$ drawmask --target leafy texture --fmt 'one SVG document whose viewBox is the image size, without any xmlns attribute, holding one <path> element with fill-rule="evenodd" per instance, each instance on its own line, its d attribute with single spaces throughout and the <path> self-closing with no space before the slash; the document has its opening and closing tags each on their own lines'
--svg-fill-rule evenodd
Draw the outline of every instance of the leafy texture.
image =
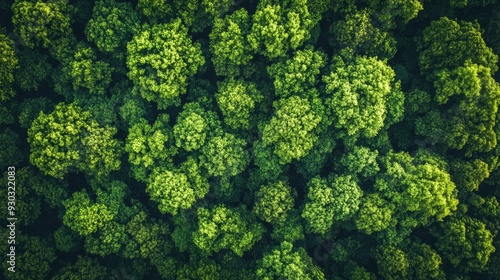
<svg viewBox="0 0 500 280">
<path fill-rule="evenodd" d="M 129 69 L 128 77 L 134 82 L 134 91 L 149 101 L 154 101 L 158 103 L 160 107 L 165 108 L 169 105 L 178 103 L 178 96 L 186 92 L 187 83 L 187 79 L 195 74 L 200 66 L 205 63 L 205 59 L 201 54 L 200 46 L 197 42 L 193 44 L 187 33 L 187 28 L 183 26 L 179 19 L 171 23 L 155 25 L 140 32 L 128 43 L 127 48 L 128 54 L 127 61 L 127 65 Z"/>
</svg>

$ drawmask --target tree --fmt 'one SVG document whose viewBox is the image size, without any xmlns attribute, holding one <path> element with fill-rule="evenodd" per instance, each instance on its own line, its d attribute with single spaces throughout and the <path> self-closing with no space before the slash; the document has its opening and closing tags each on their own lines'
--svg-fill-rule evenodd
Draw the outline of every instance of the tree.
<svg viewBox="0 0 500 280">
<path fill-rule="evenodd" d="M 39 85 L 43 83 L 51 73 L 53 67 L 47 62 L 48 56 L 43 54 L 36 50 L 31 50 L 27 49 L 20 52 L 19 57 L 19 68 L 14 72 L 16 83 L 23 91 L 38 90 Z"/>
<path fill-rule="evenodd" d="M 250 31 L 250 18 L 247 11 L 244 9 L 240 9 L 223 18 L 216 18 L 211 32 L 209 36 L 210 40 L 210 50 L 213 55 L 212 59 L 215 69 L 215 71 L 218 76 L 237 76 L 240 72 L 241 66 L 247 65 L 252 58 L 251 48 L 246 38 L 247 35 Z"/>
<path fill-rule="evenodd" d="M 174 126 L 173 130 L 175 138 L 175 143 L 177 147 L 182 148 L 187 151 L 194 151 L 200 149 L 204 144 L 208 136 L 212 136 L 210 132 L 214 133 L 217 129 L 214 127 L 220 127 L 217 117 L 213 112 L 207 112 L 197 103 L 189 103 L 184 106 L 184 110 L 178 115 L 176 123 Z"/>
<path fill-rule="evenodd" d="M 143 210 L 136 208 L 136 212 L 128 222 L 126 225 L 126 232 L 128 236 L 122 254 L 122 256 L 129 259 L 138 258 L 149 258 L 152 264 L 156 265 L 165 260 L 171 250 L 172 245 L 169 237 L 171 233 L 168 224 L 164 221 L 151 218 L 149 214 Z"/>
<path fill-rule="evenodd" d="M 363 193 L 357 184 L 350 175 L 346 176 L 340 176 L 334 177 L 329 181 L 317 177 L 313 178 L 308 184 L 309 188 L 305 205 L 302 216 L 307 222 L 307 227 L 310 232 L 324 234 L 330 229 L 334 221 L 345 221 L 353 216 L 358 211 Z"/>
<path fill-rule="evenodd" d="M 297 170 L 306 180 L 309 180 L 316 176 L 320 174 L 321 170 L 332 156 L 333 149 L 336 145 L 336 140 L 333 131 L 329 130 L 321 132 L 317 137 L 322 141 L 316 141 L 313 147 L 307 155 L 299 160 L 300 161 L 296 164 Z"/>
<path fill-rule="evenodd" d="M 167 170 L 156 169 L 150 177 L 149 183 L 146 189 L 152 200 L 159 203 L 158 208 L 163 214 L 168 213 L 175 215 L 177 214 L 179 209 L 187 209 L 191 208 L 197 198 L 203 198 L 208 191 L 208 185 L 200 176 L 198 181 L 192 182 L 187 176 L 196 176 L 196 174 L 187 173 L 190 175 L 188 175 L 182 172 L 174 172 Z M 197 163 L 191 158 L 191 167 L 187 170 L 194 173 L 199 172 Z"/>
<path fill-rule="evenodd" d="M 173 104 L 178 104 L 178 98 L 180 94 L 186 93 L 187 79 L 195 74 L 199 68 L 206 62 L 202 55 L 199 43 L 193 44 L 187 33 L 187 28 L 183 26 L 180 20 L 176 20 L 171 23 L 154 25 L 139 32 L 127 45 L 128 56 L 127 57 L 127 65 L 129 69 L 128 76 L 134 83 L 134 92 L 140 95 L 149 101 L 156 101 L 161 109 Z"/>
<path fill-rule="evenodd" d="M 19 144 L 21 142 L 18 134 L 11 129 L 6 127 L 0 134 L 0 168 L 6 169 L 9 166 L 17 165 L 25 160 L 26 156 L 24 152 L 20 149 Z"/>
<path fill-rule="evenodd" d="M 376 257 L 379 274 L 385 279 L 402 279 L 408 277 L 408 268 L 410 264 L 408 259 L 404 252 L 400 249 L 392 246 L 382 246 L 378 248 L 376 253 Z"/>
<path fill-rule="evenodd" d="M 52 264 L 56 259 L 56 255 L 53 247 L 51 246 L 49 241 L 39 236 L 30 236 L 22 234 L 18 234 L 16 237 L 16 254 L 15 259 L 16 263 L 15 272 L 13 273 L 7 269 L 8 267 L 8 262 L 3 262 L 4 275 L 5 279 L 22 280 L 33 280 L 47 277 L 50 275 Z"/>
<path fill-rule="evenodd" d="M 107 206 L 101 203 L 93 203 L 85 190 L 82 191 L 73 193 L 71 197 L 63 202 L 66 211 L 63 218 L 63 223 L 71 229 L 83 236 L 89 235 L 101 229 L 105 224 L 113 219 L 114 215 L 108 208 Z"/>
<path fill-rule="evenodd" d="M 289 163 L 294 159 L 299 159 L 307 155 L 312 148 L 317 138 L 314 130 L 318 125 L 322 119 L 322 105 L 320 100 L 315 99 L 311 102 L 307 99 L 296 96 L 293 96 L 288 98 L 279 100 L 274 103 L 275 112 L 272 118 L 264 127 L 262 133 L 262 143 L 265 145 L 270 145 L 274 147 L 274 152 L 279 158 L 281 164 Z"/>
<path fill-rule="evenodd" d="M 325 66 L 327 58 L 323 52 L 308 49 L 296 51 L 293 57 L 283 62 L 278 62 L 267 67 L 268 74 L 274 79 L 275 95 L 282 97 L 288 97 L 292 95 L 302 95 L 315 87 L 318 81 L 318 76 L 323 67 Z"/>
<path fill-rule="evenodd" d="M 451 171 L 450 173 L 454 182 L 456 183 L 457 187 L 460 191 L 477 191 L 481 183 L 490 176 L 489 168 L 488 164 L 483 161 L 478 159 L 466 161 L 464 160 L 456 161 L 451 163 Z"/>
<path fill-rule="evenodd" d="M 368 178 L 377 174 L 380 169 L 377 162 L 378 152 L 377 150 L 372 150 L 366 147 L 362 146 L 355 146 L 351 148 L 350 147 L 349 152 L 343 154 L 340 160 L 340 170 L 344 170 L 345 173 L 351 175 L 355 178 L 357 177 Z"/>
<path fill-rule="evenodd" d="M 459 202 L 457 196 L 456 186 L 451 180 L 450 174 L 446 171 L 447 167 L 446 162 L 437 156 L 424 151 L 420 150 L 413 159 L 408 153 L 389 153 L 381 162 L 383 173 L 375 184 L 375 188 L 385 197 L 390 201 L 396 205 L 396 213 L 397 219 L 401 225 L 408 227 L 415 227 L 421 225 L 429 225 L 433 220 L 441 221 L 456 210 Z"/>
<path fill-rule="evenodd" d="M 172 162 L 172 158 L 177 152 L 177 148 L 173 145 L 174 141 L 172 130 L 168 125 L 169 119 L 169 115 L 163 114 L 158 116 L 157 120 L 151 126 L 146 119 L 141 119 L 138 123 L 131 127 L 128 134 L 126 142 L 125 149 L 129 154 L 129 162 L 131 163 L 135 178 L 140 181 L 146 182 L 149 174 L 154 168 L 156 166 L 162 163 Z"/>
<path fill-rule="evenodd" d="M 490 254 L 496 250 L 493 244 L 493 236 L 489 230 L 485 227 L 485 224 L 473 218 L 466 216 L 454 216 L 437 225 L 437 227 L 431 232 L 437 239 L 437 249 L 454 267 L 466 272 L 479 272 L 483 271 L 489 259 Z"/>
<path fill-rule="evenodd" d="M 497 121 L 496 117 L 498 105 L 500 101 L 500 87 L 491 76 L 491 70 L 483 66 L 467 63 L 463 66 L 458 67 L 451 70 L 445 69 L 436 72 L 434 86 L 436 90 L 435 100 L 439 105 L 439 111 L 430 111 L 427 116 L 417 120 L 417 134 L 430 137 L 436 142 L 444 143 L 450 149 L 463 150 L 467 158 L 477 153 L 490 151 L 497 146 L 497 137 L 494 128 Z M 446 123 L 441 132 L 433 135 L 435 123 Z"/>
<path fill-rule="evenodd" d="M 289 49 L 296 49 L 302 45 L 310 36 L 309 32 L 314 25 L 305 0 L 291 0 L 280 3 L 271 0 L 258 2 L 257 10 L 252 19 L 252 25 L 250 33 L 247 38 L 253 50 L 271 59 L 285 56 Z"/>
<path fill-rule="evenodd" d="M 0 102 L 3 102 L 13 97 L 14 97 L 15 93 L 12 88 L 12 84 L 14 80 L 14 71 L 19 68 L 19 63 L 18 59 L 14 50 L 14 44 L 10 38 L 1 32 L 3 30 L 0 30 L 0 58 L 2 62 L 2 66 L 0 72 Z"/>
<path fill-rule="evenodd" d="M 73 264 L 69 264 L 60 269 L 57 273 L 52 279 L 55 280 L 75 280 L 79 279 L 98 280 L 104 280 L 108 275 L 108 269 L 102 265 L 95 259 L 87 257 L 77 256 L 77 261 Z"/>
<path fill-rule="evenodd" d="M 357 229 L 367 234 L 371 234 L 374 232 L 378 232 L 383 230 L 389 227 L 393 222 L 394 206 L 390 204 L 377 193 L 372 193 L 374 194 L 369 194 L 363 197 L 360 205 L 359 210 L 355 219 L 355 224 Z"/>
<path fill-rule="evenodd" d="M 397 51 L 396 46 L 396 40 L 387 32 L 381 30 L 373 25 L 369 10 L 362 10 L 354 13 L 350 13 L 345 16 L 345 19 L 335 22 L 330 26 L 329 33 L 331 34 L 330 43 L 334 48 L 338 49 L 351 48 L 356 54 L 365 55 L 382 59 L 389 59 L 393 57 Z"/>
<path fill-rule="evenodd" d="M 53 112 L 49 114 L 41 113 L 33 122 L 28 131 L 28 140 L 31 148 L 30 161 L 46 174 L 62 179 L 69 171 L 80 170 L 96 176 L 107 175 L 112 171 L 119 169 L 120 163 L 118 159 L 120 155 L 120 146 L 118 140 L 112 138 L 116 132 L 116 128 L 108 127 L 102 128 L 93 120 L 88 112 L 84 111 L 78 106 L 71 104 L 60 103 L 55 108 Z"/>
<path fill-rule="evenodd" d="M 55 245 L 56 249 L 62 252 L 68 252 L 75 251 L 78 249 L 79 243 L 79 237 L 78 233 L 77 233 L 66 226 L 63 225 L 56 230 L 55 230 L 53 235 L 54 237 Z"/>
<path fill-rule="evenodd" d="M 278 224 L 273 224 L 273 230 L 271 234 L 272 239 L 280 242 L 285 241 L 292 243 L 299 240 L 304 240 L 305 238 L 303 223 L 303 221 L 299 211 L 297 209 L 293 209 L 288 212 L 285 222 Z"/>
<path fill-rule="evenodd" d="M 224 123 L 234 129 L 242 128 L 247 130 L 250 126 L 250 117 L 254 110 L 256 103 L 262 99 L 262 98 L 254 83 L 248 83 L 243 80 L 236 80 L 231 78 L 220 83 L 219 84 L 219 90 L 215 96 L 220 109 L 224 118 Z"/>
<path fill-rule="evenodd" d="M 264 229 L 260 224 L 256 222 L 255 216 L 250 212 L 243 208 L 231 209 L 223 205 L 218 205 L 211 209 L 201 207 L 197 209 L 198 224 L 198 228 L 192 235 L 194 244 L 204 252 L 210 254 L 213 252 L 218 252 L 222 249 L 229 249 L 241 257 L 245 251 L 250 250 L 255 243 L 261 239 Z"/>
<path fill-rule="evenodd" d="M 86 47 L 80 47 L 74 54 L 74 59 L 70 61 L 68 66 L 63 69 L 63 71 L 67 71 L 68 75 L 71 77 L 73 88 L 75 91 L 81 88 L 87 89 L 92 94 L 98 94 L 102 95 L 105 93 L 111 82 L 111 77 L 113 69 L 108 63 L 98 60 L 92 48 Z"/>
<path fill-rule="evenodd" d="M 87 252 L 91 254 L 96 255 L 103 257 L 113 254 L 118 253 L 122 247 L 127 241 L 127 236 L 125 232 L 125 225 L 118 223 L 114 221 L 106 221 L 102 226 L 96 233 L 89 235 L 85 236 L 85 248 Z"/>
<path fill-rule="evenodd" d="M 363 194 L 363 192 L 356 182 L 352 176 L 348 175 L 344 176 L 336 176 L 331 180 L 331 184 L 332 192 L 334 198 L 332 207 L 334 211 L 334 220 L 341 221 L 345 221 L 349 219 L 356 214 L 359 208 Z"/>
<path fill-rule="evenodd" d="M 202 147 L 200 159 L 201 164 L 207 171 L 210 176 L 220 176 L 227 177 L 234 176 L 242 172 L 249 163 L 249 156 L 246 147 L 246 142 L 242 139 L 235 137 L 233 134 L 225 133 L 221 136 L 217 136 L 213 137 Z"/>
<path fill-rule="evenodd" d="M 408 1 L 402 0 L 388 0 L 384 1 L 374 0 L 364 0 L 370 9 L 372 14 L 376 17 L 380 25 L 385 29 L 391 29 L 395 28 L 399 25 L 403 25 L 408 23 L 412 19 L 418 15 L 419 11 L 423 10 L 423 1 L 419 0 L 412 0 Z"/>
<path fill-rule="evenodd" d="M 294 201 L 291 188 L 286 182 L 280 181 L 273 184 L 261 186 L 256 195 L 256 200 L 253 211 L 263 220 L 272 224 L 281 224 L 285 222 L 290 211 L 294 205 Z"/>
<path fill-rule="evenodd" d="M 253 156 L 254 164 L 259 167 L 254 173 L 259 185 L 260 185 L 260 182 L 273 182 L 277 180 L 286 170 L 286 165 L 285 167 L 280 163 L 280 159 L 273 151 L 273 147 L 264 145 L 261 140 L 257 140 L 253 142 Z"/>
<path fill-rule="evenodd" d="M 125 41 L 126 43 L 132 39 L 132 35 L 138 28 L 139 17 L 130 3 L 115 2 L 114 0 L 104 0 L 95 2 L 92 17 L 88 22 L 85 31 L 87 38 L 90 42 L 94 42 L 99 50 L 117 56 L 123 55 L 126 49 Z"/>
<path fill-rule="evenodd" d="M 428 245 L 424 243 L 419 243 L 413 242 L 406 251 L 407 260 L 410 265 L 408 271 L 408 276 L 415 279 L 445 279 L 445 274 L 441 267 L 442 263 L 442 259 L 440 255 L 436 252 Z"/>
<path fill-rule="evenodd" d="M 446 17 L 443 17 L 438 20 L 432 21 L 430 25 L 423 31 L 422 37 L 417 40 L 417 49 L 419 53 L 420 72 L 430 78 L 434 77 L 435 71 L 446 69 L 453 69 L 463 66 L 465 62 L 469 60 L 474 64 L 480 65 L 490 69 L 492 73 L 496 72 L 498 68 L 497 63 L 498 57 L 485 43 L 481 35 L 480 27 L 477 23 L 465 22 L 457 22 Z"/>
<path fill-rule="evenodd" d="M 176 279 L 182 280 L 197 279 L 221 279 L 220 272 L 220 266 L 216 262 L 212 260 L 207 258 L 203 258 L 195 259 L 195 256 L 193 256 L 188 263 L 184 265 L 176 271 Z"/>
<path fill-rule="evenodd" d="M 12 6 L 12 22 L 14 26 L 14 31 L 21 39 L 21 43 L 28 48 L 32 48 L 41 44 L 44 47 L 48 47 L 53 40 L 69 35 L 71 32 L 71 18 L 75 10 L 66 0 L 49 0 L 47 1 L 15 1 Z"/>
<path fill-rule="evenodd" d="M 149 19 L 155 20 L 162 17 L 169 15 L 171 15 L 172 11 L 172 5 L 170 1 L 164 0 L 138 0 L 137 6 L 136 9 Z"/>
<path fill-rule="evenodd" d="M 303 248 L 294 249 L 292 244 L 286 241 L 281 243 L 279 247 L 275 248 L 270 252 L 266 252 L 263 257 L 262 260 L 258 261 L 257 268 L 257 275 L 258 279 L 302 279 L 306 280 L 321 279 L 325 279 L 322 271 L 313 264 L 311 259 Z"/>
<path fill-rule="evenodd" d="M 334 57 L 332 71 L 329 75 L 323 77 L 323 81 L 327 84 L 325 89 L 328 96 L 326 105 L 334 118 L 335 128 L 340 129 L 350 137 L 360 135 L 369 138 L 376 136 L 381 129 L 386 125 L 398 122 L 402 118 L 403 110 L 403 102 L 404 98 L 400 88 L 399 82 L 395 82 L 395 73 L 385 62 L 377 59 L 360 56 L 355 56 L 349 61 L 345 61 L 340 57 Z"/>
<path fill-rule="evenodd" d="M 307 198 L 303 212 L 302 211 L 302 216 L 306 221 L 308 231 L 315 233 L 325 234 L 332 226 L 335 213 L 333 207 L 334 202 L 333 191 L 328 185 L 326 180 L 316 177 L 308 183 L 308 191 Z"/>
<path fill-rule="evenodd" d="M 235 1 L 233 0 L 202 0 L 201 2 L 201 6 L 203 7 L 205 12 L 214 18 L 219 18 L 226 14 L 235 3 Z"/>
</svg>

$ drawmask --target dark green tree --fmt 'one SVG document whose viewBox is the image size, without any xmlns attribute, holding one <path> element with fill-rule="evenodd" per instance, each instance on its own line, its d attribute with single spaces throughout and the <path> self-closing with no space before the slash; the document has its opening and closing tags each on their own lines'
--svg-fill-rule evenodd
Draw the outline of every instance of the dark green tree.
<svg viewBox="0 0 500 280">
<path fill-rule="evenodd" d="M 96 45 L 99 50 L 119 57 L 124 55 L 126 48 L 125 42 L 132 40 L 132 35 L 138 28 L 139 18 L 137 14 L 130 3 L 115 2 L 114 0 L 102 0 L 95 3 L 92 17 L 88 22 L 85 31 L 88 40 Z"/>
<path fill-rule="evenodd" d="M 493 73 L 497 71 L 498 67 L 497 65 L 498 57 L 485 43 L 481 34 L 481 29 L 478 23 L 464 22 L 457 22 L 446 17 L 443 17 L 438 20 L 432 21 L 430 25 L 424 29 L 422 37 L 417 40 L 417 48 L 419 52 L 419 62 L 421 73 L 425 75 L 429 78 L 433 77 L 435 71 L 447 69 L 451 70 L 464 65 L 465 62 L 469 60 L 474 64 L 480 65 L 490 69 Z"/>
<path fill-rule="evenodd" d="M 45 1 L 15 1 L 12 7 L 13 16 L 12 17 L 12 22 L 14 26 L 14 31 L 21 39 L 21 43 L 28 48 L 32 48 L 41 45 L 47 47 L 55 40 L 70 35 L 71 31 L 72 16 L 75 11 L 74 7 L 69 4 L 67 0 L 49 0 Z"/>
<path fill-rule="evenodd" d="M 396 41 L 388 32 L 380 30 L 373 25 L 369 10 L 362 10 L 355 13 L 350 13 L 345 16 L 345 19 L 335 22 L 331 25 L 329 31 L 332 36 L 330 39 L 330 43 L 333 47 L 338 49 L 349 48 L 353 50 L 356 54 L 371 56 L 376 56 L 382 59 L 389 59 L 393 57 L 397 51 L 396 46 Z"/>
<path fill-rule="evenodd" d="M 490 255 L 496 250 L 492 243 L 494 237 L 484 224 L 476 219 L 466 216 L 454 216 L 437 225 L 435 229 L 431 232 L 437 239 L 437 249 L 454 267 L 466 272 L 476 271 L 477 272 L 483 271 L 488 262 Z"/>
</svg>

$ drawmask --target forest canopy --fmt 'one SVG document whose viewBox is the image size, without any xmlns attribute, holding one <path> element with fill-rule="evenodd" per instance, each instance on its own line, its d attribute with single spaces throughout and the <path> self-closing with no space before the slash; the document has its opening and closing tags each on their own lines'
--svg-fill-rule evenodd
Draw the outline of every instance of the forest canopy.
<svg viewBox="0 0 500 280">
<path fill-rule="evenodd" d="M 86 279 L 297 279 L 500 279 L 500 63 L 500 0 L 282 0 L 133 0 L 8 0 L 0 2 L 0 190 L 2 219 L 9 226 L 0 229 L 3 242 L 1 279 Z"/>
</svg>

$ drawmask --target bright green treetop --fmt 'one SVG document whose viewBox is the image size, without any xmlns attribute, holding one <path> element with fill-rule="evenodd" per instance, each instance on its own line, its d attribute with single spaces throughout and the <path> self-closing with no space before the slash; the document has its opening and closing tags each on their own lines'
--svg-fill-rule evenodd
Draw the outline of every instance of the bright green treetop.
<svg viewBox="0 0 500 280">
<path fill-rule="evenodd" d="M 355 176 L 370 177 L 378 173 L 380 169 L 377 162 L 378 152 L 377 150 L 372 150 L 366 147 L 360 146 L 355 146 L 350 148 L 348 152 L 343 155 L 340 160 L 340 164 L 343 171 L 348 174 Z"/>
<path fill-rule="evenodd" d="M 83 236 L 89 235 L 99 230 L 108 222 L 112 220 L 114 216 L 104 204 L 93 202 L 85 190 L 73 193 L 72 197 L 64 201 L 63 204 L 66 210 L 63 219 L 64 224 L 79 234 Z"/>
<path fill-rule="evenodd" d="M 309 188 L 305 205 L 302 216 L 306 221 L 309 232 L 324 234 L 330 229 L 334 221 L 345 221 L 353 216 L 358 211 L 363 193 L 359 186 L 350 175 L 345 176 L 337 176 L 328 181 L 317 177 L 313 178 L 308 184 Z"/>
<path fill-rule="evenodd" d="M 286 219 L 289 212 L 294 206 L 294 201 L 291 188 L 286 182 L 280 181 L 273 184 L 261 186 L 256 195 L 256 202 L 253 211 L 263 220 L 269 223 L 276 224 L 285 222 Z"/>
<path fill-rule="evenodd" d="M 120 167 L 119 157 L 121 153 L 121 148 L 118 141 L 112 137 L 118 130 L 110 127 L 100 127 L 90 114 L 76 105 L 60 103 L 51 114 L 42 113 L 34 120 L 28 131 L 28 139 L 31 149 L 30 161 L 45 173 L 57 178 L 63 178 L 68 172 L 76 169 L 94 175 L 106 175 Z"/>
<path fill-rule="evenodd" d="M 335 213 L 333 207 L 334 202 L 333 191 L 328 185 L 326 180 L 316 177 L 308 183 L 308 191 L 306 203 L 301 216 L 305 219 L 308 231 L 315 233 L 325 234 L 333 224 L 333 220 Z"/>
<path fill-rule="evenodd" d="M 274 105 L 276 110 L 272 118 L 265 126 L 262 132 L 262 143 L 265 145 L 271 145 L 275 148 L 274 152 L 280 159 L 281 164 L 289 163 L 294 159 L 299 159 L 307 155 L 312 148 L 318 136 L 314 133 L 314 129 L 318 126 L 322 118 L 321 112 L 318 111 L 315 103 L 322 102 L 318 100 L 313 100 L 313 104 L 307 99 L 296 96 L 278 100 Z"/>
<path fill-rule="evenodd" d="M 306 40 L 310 38 L 310 31 L 314 24 L 308 11 L 307 0 L 294 0 L 284 1 L 280 3 L 271 0 L 267 1 L 260 1 L 252 20 L 252 26 L 251 31 L 247 38 L 253 50 L 271 59 L 285 56 L 290 49 L 296 49 L 302 45 Z"/>
<path fill-rule="evenodd" d="M 390 226 L 393 222 L 393 218 L 394 208 L 389 202 L 382 198 L 376 193 L 372 194 L 369 194 L 363 197 L 355 221 L 356 226 L 358 230 L 367 234 L 371 234 L 374 232 L 378 232 L 383 230 Z"/>
<path fill-rule="evenodd" d="M 173 215 L 177 214 L 179 209 L 187 209 L 191 208 L 197 198 L 202 198 L 208 191 L 208 186 L 205 181 L 204 183 L 202 178 L 198 177 L 199 180 L 192 182 L 185 173 L 177 171 L 172 171 L 159 169 L 154 171 L 150 178 L 146 191 L 150 196 L 152 200 L 158 202 L 158 207 L 161 213 L 169 213 Z M 196 174 L 187 174 L 195 177 L 198 171 L 196 162 L 192 161 L 191 168 L 187 169 Z"/>
<path fill-rule="evenodd" d="M 449 148 L 464 150 L 465 154 L 469 156 L 477 152 L 486 152 L 490 151 L 497 146 L 497 136 L 494 129 L 497 119 L 498 104 L 500 104 L 500 87 L 491 75 L 490 69 L 480 65 L 466 63 L 465 65 L 451 70 L 446 69 L 436 72 L 434 86 L 436 90 L 436 94 L 434 98 L 439 105 L 449 108 L 440 111 L 441 117 L 446 123 L 444 130 L 441 134 L 440 142 L 444 142 Z"/>
<path fill-rule="evenodd" d="M 1 32 L 0 33 L 0 59 L 1 63 L 0 72 L 0 103 L 11 98 L 15 95 L 15 93 L 12 88 L 12 84 L 14 80 L 14 71 L 19 68 L 19 63 L 18 59 L 14 50 L 14 44 L 10 38 Z"/>
<path fill-rule="evenodd" d="M 173 144 L 174 139 L 172 131 L 168 124 L 169 116 L 164 113 L 157 118 L 153 125 L 149 124 L 147 120 L 142 119 L 136 124 L 130 128 L 125 147 L 125 151 L 129 152 L 129 161 L 132 165 L 135 177 L 141 181 L 146 181 L 149 172 L 153 170 L 155 166 L 163 162 L 171 162 L 173 156 L 177 153 L 177 149 Z"/>
<path fill-rule="evenodd" d="M 270 252 L 265 253 L 262 259 L 258 262 L 257 271 L 257 275 L 258 279 L 293 279 L 316 280 L 325 279 L 323 272 L 313 264 L 311 258 L 303 248 L 294 249 L 291 243 L 285 241 L 280 244 L 281 245 Z"/>
<path fill-rule="evenodd" d="M 391 153 L 382 159 L 382 163 L 384 174 L 375 184 L 375 188 L 384 196 L 397 205 L 396 210 L 398 217 L 398 221 L 404 226 L 415 227 L 419 225 L 427 225 L 431 222 L 436 220 L 441 221 L 452 213 L 457 209 L 458 202 L 456 187 L 446 169 L 446 164 L 443 160 L 436 156 L 420 151 L 413 159 L 408 153 Z"/>
<path fill-rule="evenodd" d="M 247 34 L 250 32 L 250 18 L 247 11 L 244 9 L 240 9 L 223 18 L 216 18 L 210 34 L 210 49 L 213 54 L 212 61 L 214 65 L 216 74 L 219 76 L 235 76 L 240 74 L 240 66 L 246 65 L 252 59 L 251 48 L 246 39 Z"/>
<path fill-rule="evenodd" d="M 230 209 L 223 205 L 218 205 L 211 209 L 207 209 L 202 207 L 198 208 L 197 212 L 198 220 L 198 229 L 192 235 L 195 245 L 203 251 L 209 254 L 213 252 L 218 252 L 222 249 L 229 249 L 241 257 L 245 251 L 250 250 L 255 243 L 262 238 L 264 228 L 256 220 L 255 216 L 250 212 L 242 208 L 234 209 Z"/>
<path fill-rule="evenodd" d="M 129 69 L 128 76 L 133 82 L 135 92 L 149 101 L 153 101 L 157 102 L 160 108 L 165 108 L 172 104 L 177 104 L 179 95 L 186 93 L 187 83 L 187 79 L 195 74 L 199 68 L 206 62 L 202 55 L 199 43 L 193 43 L 187 32 L 187 28 L 183 26 L 180 20 L 176 20 L 168 24 L 160 24 L 150 27 L 146 27 L 140 32 L 128 43 L 127 48 L 128 53 L 127 60 L 127 64 Z"/>
<path fill-rule="evenodd" d="M 254 110 L 256 103 L 260 98 L 261 96 L 255 85 L 256 84 L 246 82 L 243 80 L 234 80 L 232 78 L 219 83 L 219 90 L 215 96 L 220 109 L 224 117 L 224 123 L 233 129 L 242 128 L 249 128 L 251 121 L 251 116 Z"/>
<path fill-rule="evenodd" d="M 183 111 L 178 115 L 176 123 L 173 128 L 173 132 L 175 137 L 175 143 L 177 147 L 182 148 L 187 151 L 193 151 L 197 150 L 203 146 L 207 138 L 207 134 L 211 129 L 216 118 L 213 114 L 207 112 L 196 103 L 190 103 L 185 106 Z"/>
<path fill-rule="evenodd" d="M 211 176 L 222 176 L 227 177 L 234 176 L 242 172 L 249 163 L 249 157 L 248 152 L 246 149 L 246 142 L 242 139 L 238 138 L 232 134 L 228 133 L 225 133 L 221 136 L 216 136 L 210 139 L 202 148 L 201 162 Z"/>
<path fill-rule="evenodd" d="M 327 60 L 326 56 L 323 52 L 308 49 L 304 50 L 298 50 L 293 57 L 283 62 L 279 62 L 266 68 L 269 74 L 274 80 L 275 95 L 282 97 L 287 97 L 291 95 L 303 95 L 306 91 L 315 87 L 318 81 L 318 76 L 325 65 Z"/>
<path fill-rule="evenodd" d="M 369 138 L 376 136 L 380 130 L 387 122 L 392 123 L 396 122 L 401 119 L 403 112 L 403 95 L 399 88 L 399 82 L 395 82 L 395 73 L 387 63 L 376 58 L 371 58 L 359 56 L 354 56 L 351 61 L 346 63 L 339 57 L 334 58 L 332 68 L 333 71 L 328 75 L 323 77 L 323 80 L 326 84 L 326 91 L 329 97 L 326 102 L 334 117 L 334 124 L 336 128 L 345 130 L 348 136 L 361 135 Z"/>
</svg>

